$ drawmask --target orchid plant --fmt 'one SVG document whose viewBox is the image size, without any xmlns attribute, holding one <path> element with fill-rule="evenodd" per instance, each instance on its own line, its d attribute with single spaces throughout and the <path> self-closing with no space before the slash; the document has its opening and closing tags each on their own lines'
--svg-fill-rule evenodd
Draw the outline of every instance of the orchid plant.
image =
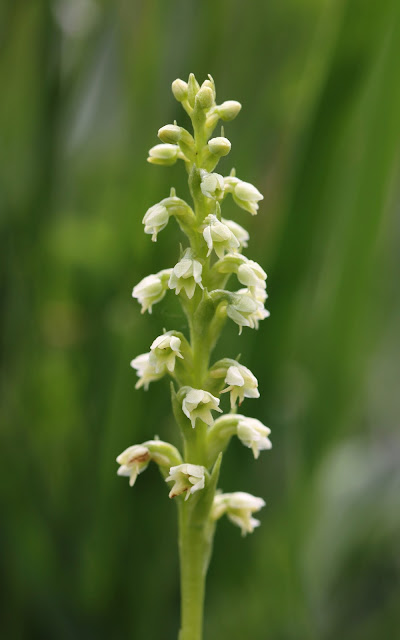
<svg viewBox="0 0 400 640">
<path fill-rule="evenodd" d="M 193 134 L 174 123 L 162 127 L 157 134 L 162 143 L 150 148 L 148 162 L 168 167 L 180 160 L 185 164 L 193 206 L 188 204 L 171 189 L 170 195 L 148 209 L 143 219 L 144 229 L 154 242 L 173 216 L 186 237 L 187 247 L 182 250 L 177 265 L 146 277 L 133 288 L 133 296 L 141 304 L 142 312 L 152 313 L 152 309 L 171 289 L 178 296 L 189 327 L 189 338 L 178 331 L 170 330 L 155 338 L 148 352 L 138 356 L 130 362 L 138 377 L 136 388 L 148 389 L 149 385 L 167 375 L 171 377 L 172 410 L 182 437 L 182 451 L 158 438 L 130 446 L 118 456 L 118 475 L 128 476 L 131 487 L 151 461 L 157 464 L 165 481 L 170 486 L 169 497 L 175 499 L 178 507 L 181 584 L 181 628 L 178 640 L 201 640 L 205 583 L 217 520 L 224 515 L 245 534 L 252 532 L 260 523 L 253 515 L 265 505 L 264 499 L 243 492 L 223 493 L 217 488 L 222 455 L 234 435 L 258 457 L 261 450 L 271 449 L 270 430 L 258 420 L 236 413 L 245 398 L 259 398 L 258 381 L 248 368 L 234 359 L 224 358 L 210 365 L 211 353 L 228 318 L 239 326 L 239 335 L 244 327 L 258 328 L 259 322 L 270 314 L 263 308 L 266 298 L 266 274 L 260 265 L 241 254 L 249 239 L 247 231 L 235 222 L 221 217 L 221 205 L 229 193 L 240 208 L 255 216 L 263 196 L 253 185 L 236 177 L 234 169 L 225 177 L 214 171 L 220 159 L 230 153 L 231 145 L 222 128 L 221 136 L 211 137 L 219 121 L 231 121 L 239 114 L 241 103 L 230 100 L 217 105 L 214 81 L 211 76 L 200 86 L 192 73 L 187 83 L 177 78 L 172 85 L 173 94 L 191 118 Z M 230 393 L 230 412 L 221 416 L 220 395 Z M 235 291 L 227 290 L 227 283 L 233 274 L 242 287 Z"/>
</svg>

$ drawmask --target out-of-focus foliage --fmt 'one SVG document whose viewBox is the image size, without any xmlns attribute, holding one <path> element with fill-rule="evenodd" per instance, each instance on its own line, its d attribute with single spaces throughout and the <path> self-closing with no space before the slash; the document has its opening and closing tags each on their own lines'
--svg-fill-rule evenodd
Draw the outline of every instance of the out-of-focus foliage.
<svg viewBox="0 0 400 640">
<path fill-rule="evenodd" d="M 181 168 L 152 167 L 145 162 L 147 149 L 156 143 L 157 127 L 175 119 L 185 125 L 184 114 L 170 93 L 170 82 L 193 71 L 200 80 L 212 73 L 222 99 L 240 99 L 244 108 L 237 120 L 226 127 L 238 176 L 255 183 L 266 196 L 255 219 L 236 209 L 223 212 L 250 229 L 252 254 L 268 271 L 270 317 L 256 333 L 246 329 L 241 337 L 242 360 L 259 378 L 262 395 L 258 402 L 246 401 L 241 409 L 271 426 L 274 449 L 255 462 L 234 442 L 227 453 L 221 485 L 225 491 L 245 490 L 267 499 L 260 529 L 244 540 L 228 522 L 219 526 L 208 582 L 206 626 L 207 638 L 270 640 L 373 640 L 396 637 L 400 624 L 400 438 L 397 427 L 400 410 L 399 262 L 400 18 L 399 0 L 320 0 L 244 3 L 237 0 L 67 0 L 43 1 L 4 0 L 0 7 L 0 196 L 2 343 L 0 463 L 2 636 L 8 639 L 175 638 L 179 613 L 175 510 L 156 471 L 150 467 L 132 490 L 116 473 L 115 456 L 128 446 L 155 435 L 175 439 L 166 381 L 152 385 L 147 393 L 135 390 L 129 360 L 147 348 L 163 327 L 185 329 L 171 294 L 169 305 L 143 318 L 130 290 L 144 275 L 173 265 L 177 229 L 171 223 L 154 246 L 142 232 L 141 218 L 148 207 L 167 195 L 171 183 L 186 197 Z M 220 352 L 227 353 L 235 328 L 231 326 Z M 220 163 L 221 173 L 231 169 L 229 156 Z"/>
</svg>

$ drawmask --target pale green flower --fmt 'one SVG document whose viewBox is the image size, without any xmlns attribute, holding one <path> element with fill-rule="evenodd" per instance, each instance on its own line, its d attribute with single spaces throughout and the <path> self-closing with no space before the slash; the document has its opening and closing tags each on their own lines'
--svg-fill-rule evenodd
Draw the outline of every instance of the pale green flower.
<svg viewBox="0 0 400 640">
<path fill-rule="evenodd" d="M 152 240 L 154 243 L 157 239 L 157 234 L 167 226 L 169 219 L 169 214 L 167 209 L 164 205 L 160 204 L 156 204 L 148 209 L 142 221 L 145 226 L 144 231 L 147 234 L 152 234 Z"/>
<path fill-rule="evenodd" d="M 219 221 L 217 217 L 213 214 L 209 214 L 204 221 L 206 226 L 203 231 L 203 235 L 208 247 L 208 255 L 210 255 L 213 249 L 219 258 L 223 257 L 225 252 L 236 251 L 240 246 L 240 242 L 228 227 L 228 226 Z"/>
<path fill-rule="evenodd" d="M 238 398 L 239 400 L 239 405 L 243 402 L 244 398 L 258 398 L 260 395 L 258 389 L 258 383 L 257 379 L 248 368 L 238 363 L 229 367 L 226 374 L 225 383 L 229 386 L 220 393 L 230 392 L 231 407 L 234 408 L 234 407 Z"/>
<path fill-rule="evenodd" d="M 151 458 L 149 450 L 145 446 L 139 445 L 134 445 L 129 447 L 125 450 L 117 457 L 116 461 L 121 465 L 117 472 L 118 475 L 123 476 L 127 476 L 131 479 L 129 481 L 130 486 L 134 486 L 137 476 L 147 468 Z"/>
<path fill-rule="evenodd" d="M 197 417 L 208 425 L 213 425 L 213 419 L 211 411 L 217 411 L 221 413 L 223 411 L 219 408 L 220 400 L 208 392 L 200 389 L 189 388 L 182 402 L 182 411 L 190 420 L 194 429 Z"/>
<path fill-rule="evenodd" d="M 186 500 L 197 491 L 203 489 L 205 485 L 205 476 L 206 470 L 204 466 L 185 463 L 177 466 L 171 467 L 166 482 L 175 482 L 169 494 L 170 499 L 185 493 L 186 493 L 185 501 Z"/>
<path fill-rule="evenodd" d="M 194 294 L 196 284 L 203 288 L 201 275 L 202 271 L 202 266 L 200 262 L 194 258 L 191 249 L 187 249 L 181 259 L 172 270 L 168 285 L 170 289 L 174 289 L 177 296 L 183 287 L 188 298 L 191 299 Z"/>
<path fill-rule="evenodd" d="M 272 431 L 257 419 L 244 416 L 237 414 L 238 421 L 237 426 L 237 436 L 245 446 L 252 449 L 255 460 L 259 457 L 260 450 L 268 450 L 272 448 L 272 444 L 268 437 Z"/>
<path fill-rule="evenodd" d="M 208 198 L 219 199 L 223 197 L 224 191 L 224 181 L 223 176 L 217 173 L 209 173 L 202 169 L 200 172 L 201 180 L 200 187 L 203 194 Z"/>
<path fill-rule="evenodd" d="M 232 295 L 226 310 L 227 314 L 239 327 L 239 334 L 241 334 L 243 326 L 247 326 L 251 328 L 258 328 L 258 322 L 263 314 L 263 304 L 254 298 L 249 290 L 240 290 Z"/>
<path fill-rule="evenodd" d="M 233 492 L 235 493 L 218 494 L 215 496 L 212 509 L 212 518 L 215 520 L 219 519 L 222 515 L 226 514 L 231 521 L 240 528 L 243 536 L 254 531 L 254 529 L 260 525 L 260 521 L 252 517 L 253 513 L 259 511 L 267 503 L 261 498 L 257 497 L 245 492 Z"/>
<path fill-rule="evenodd" d="M 156 373 L 163 373 L 167 369 L 171 374 L 174 370 L 176 357 L 183 359 L 182 353 L 180 352 L 181 342 L 180 338 L 169 333 L 162 334 L 154 340 L 150 348 L 151 349 L 149 362 L 151 366 L 153 366 Z"/>
<path fill-rule="evenodd" d="M 141 354 L 131 361 L 130 366 L 137 371 L 139 378 L 135 386 L 137 390 L 143 386 L 145 390 L 148 390 L 149 384 L 154 381 L 159 380 L 165 373 L 165 369 L 156 370 L 155 363 L 151 359 L 151 353 Z"/>
<path fill-rule="evenodd" d="M 152 306 L 162 300 L 168 288 L 168 281 L 172 271 L 172 269 L 166 269 L 154 274 L 150 275 L 141 280 L 134 288 L 132 293 L 132 297 L 136 298 L 142 306 L 141 312 L 144 313 L 147 309 L 151 314 L 152 310 Z"/>
</svg>

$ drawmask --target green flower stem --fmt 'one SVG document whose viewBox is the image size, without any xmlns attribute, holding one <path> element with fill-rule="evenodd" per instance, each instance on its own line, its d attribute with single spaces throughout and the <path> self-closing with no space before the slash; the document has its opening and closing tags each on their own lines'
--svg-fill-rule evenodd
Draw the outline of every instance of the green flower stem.
<svg viewBox="0 0 400 640">
<path fill-rule="evenodd" d="M 181 500 L 179 504 L 179 543 L 181 590 L 181 628 L 178 640 L 202 640 L 202 634 L 205 584 L 206 576 L 211 553 L 214 530 L 209 521 L 209 511 L 198 513 L 197 505 Z M 190 328 L 190 337 L 193 361 L 193 385 L 197 388 L 203 388 L 203 384 L 207 377 L 211 348 L 206 318 L 201 317 L 200 322 L 196 322 L 196 309 L 192 306 L 186 310 Z M 193 464 L 207 465 L 207 425 L 197 419 L 196 428 L 185 434 L 185 460 Z M 199 171 L 193 166 L 188 180 L 194 203 L 194 209 L 198 223 L 202 222 L 207 214 L 207 209 L 199 185 Z M 197 256 L 203 259 L 203 279 L 209 270 L 209 260 L 205 254 L 206 249 L 199 233 L 190 238 L 191 245 Z M 195 128 L 195 141 L 198 159 L 206 140 L 203 127 L 199 126 Z M 206 490 L 211 493 L 209 504 L 212 503 L 216 487 L 210 487 Z"/>
<path fill-rule="evenodd" d="M 189 503 L 181 500 L 179 507 L 179 546 L 181 574 L 181 628 L 178 640 L 201 640 L 202 635 L 205 582 L 209 559 L 211 553 L 212 537 L 208 536 L 205 525 L 199 524 L 194 518 L 193 509 Z"/>
</svg>

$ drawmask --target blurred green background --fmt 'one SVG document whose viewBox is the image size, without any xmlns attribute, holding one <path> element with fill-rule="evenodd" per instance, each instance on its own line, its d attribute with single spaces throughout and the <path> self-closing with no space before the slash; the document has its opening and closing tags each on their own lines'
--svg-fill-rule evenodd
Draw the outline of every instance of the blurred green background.
<svg viewBox="0 0 400 640">
<path fill-rule="evenodd" d="M 176 225 L 170 223 L 155 246 L 143 232 L 141 218 L 148 207 L 167 195 L 172 184 L 187 198 L 184 167 L 158 168 L 146 163 L 147 150 L 157 142 L 157 128 L 174 120 L 187 125 L 183 111 L 170 94 L 170 82 L 193 71 L 201 82 L 210 72 L 215 79 L 219 101 L 237 98 L 244 106 L 238 119 L 224 128 L 233 148 L 217 169 L 226 174 L 234 164 L 240 178 L 254 183 L 266 196 L 255 219 L 227 200 L 223 213 L 248 228 L 252 239 L 247 254 L 267 269 L 271 317 L 255 332 L 229 325 L 215 355 L 241 356 L 260 381 L 261 399 L 244 403 L 242 411 L 270 425 L 274 448 L 254 463 L 250 452 L 232 441 L 219 482 L 224 491 L 244 490 L 267 499 L 260 529 L 246 539 L 227 520 L 219 524 L 209 576 L 206 609 L 206 638 L 222 640 L 374 640 L 400 637 L 400 438 L 397 427 L 400 410 L 399 264 L 400 10 L 399 0 L 276 0 L 244 3 L 238 0 L 55 0 L 4 0 L 0 5 L 0 198 L 2 339 L 0 500 L 1 636 L 7 640 L 123 638 L 175 640 L 179 622 L 179 594 L 175 512 L 156 469 L 150 467 L 132 490 L 116 473 L 115 457 L 129 445 L 154 436 L 175 439 L 166 380 L 152 385 L 147 393 L 134 390 L 135 378 L 128 361 L 146 350 L 163 328 L 186 330 L 173 296 L 143 317 L 131 289 L 143 276 L 174 264 L 178 255 Z"/>
</svg>

